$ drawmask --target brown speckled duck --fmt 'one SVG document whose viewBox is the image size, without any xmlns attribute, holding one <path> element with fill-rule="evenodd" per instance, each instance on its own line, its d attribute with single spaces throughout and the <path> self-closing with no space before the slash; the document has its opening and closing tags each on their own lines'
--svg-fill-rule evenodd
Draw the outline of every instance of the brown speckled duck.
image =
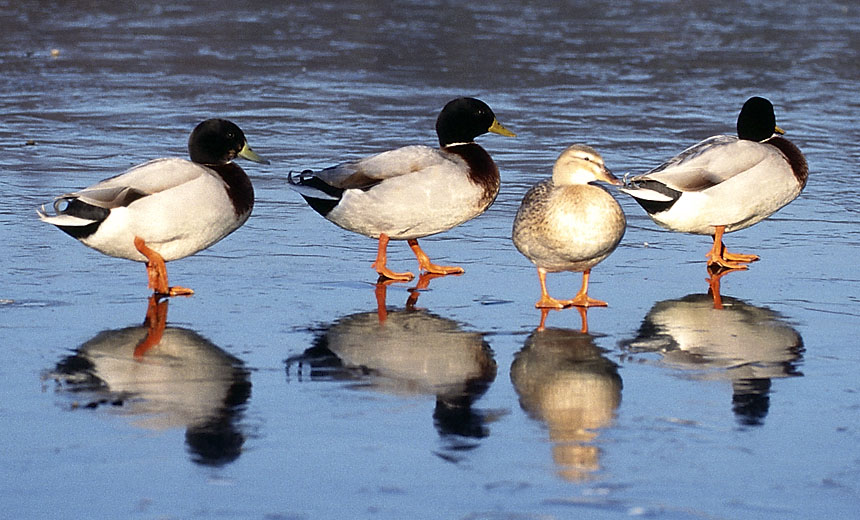
<svg viewBox="0 0 860 520">
<path fill-rule="evenodd" d="M 620 205 L 605 189 L 591 184 L 595 180 L 617 185 L 622 184 L 605 166 L 601 155 L 590 147 L 576 144 L 569 147 L 561 153 L 554 166 L 552 178 L 539 183 L 527 192 L 517 213 L 513 226 L 512 239 L 518 250 L 536 265 L 541 286 L 541 297 L 535 306 L 539 308 L 549 308 L 607 306 L 605 302 L 590 298 L 587 293 L 590 270 L 614 251 L 625 233 L 626 220 Z M 562 271 L 583 272 L 582 287 L 572 300 L 559 300 L 549 296 L 546 286 L 546 273 Z"/>
</svg>

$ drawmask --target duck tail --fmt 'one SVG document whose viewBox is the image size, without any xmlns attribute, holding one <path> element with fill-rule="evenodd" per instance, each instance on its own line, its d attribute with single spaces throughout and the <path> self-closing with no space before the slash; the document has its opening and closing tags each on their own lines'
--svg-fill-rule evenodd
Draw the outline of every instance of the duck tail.
<svg viewBox="0 0 860 520">
<path fill-rule="evenodd" d="M 315 175 L 312 170 L 304 170 L 294 178 L 292 170 L 288 175 L 288 179 L 291 189 L 305 196 L 326 200 L 340 200 L 344 191 L 343 189 L 332 186 L 328 184 Z"/>
<path fill-rule="evenodd" d="M 669 209 L 680 197 L 682 192 L 675 190 L 660 182 L 650 179 L 634 178 L 630 181 L 625 175 L 624 186 L 618 189 L 629 195 L 650 214 L 658 213 Z"/>
<path fill-rule="evenodd" d="M 304 170 L 294 178 L 292 170 L 288 176 L 288 181 L 291 189 L 300 194 L 314 210 L 324 216 L 328 214 L 340 201 L 345 190 L 331 185 L 325 182 L 314 174 L 313 170 Z"/>
<path fill-rule="evenodd" d="M 93 205 L 83 201 L 76 195 L 65 195 L 55 199 L 52 205 L 52 213 L 43 205 L 36 210 L 41 221 L 51 224 L 77 239 L 85 238 L 93 233 L 107 217 L 110 213 L 109 209 Z"/>
</svg>

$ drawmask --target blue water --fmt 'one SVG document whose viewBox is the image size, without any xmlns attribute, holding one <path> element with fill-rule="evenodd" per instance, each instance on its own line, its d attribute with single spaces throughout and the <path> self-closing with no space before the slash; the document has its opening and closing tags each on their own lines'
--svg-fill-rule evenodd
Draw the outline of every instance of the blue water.
<svg viewBox="0 0 860 520">
<path fill-rule="evenodd" d="M 0 377 L 3 381 L 0 488 L 4 518 L 618 518 L 849 518 L 860 505 L 860 359 L 857 255 L 860 248 L 858 95 L 860 14 L 853 2 L 826 1 L 785 4 L 650 1 L 625 6 L 578 3 L 316 2 L 311 5 L 194 3 L 0 3 L 1 204 Z M 768 220 L 725 238 L 731 250 L 760 253 L 762 261 L 722 279 L 723 311 L 707 305 L 704 258 L 709 238 L 663 232 L 630 199 L 616 192 L 630 223 L 621 246 L 592 272 L 590 293 L 610 306 L 589 311 L 586 335 L 576 309 L 548 313 L 546 332 L 537 332 L 537 273 L 509 242 L 511 221 L 526 189 L 548 175 L 559 152 L 574 141 L 594 146 L 615 173 L 642 172 L 708 135 L 733 132 L 739 106 L 752 94 L 771 98 L 785 134 L 804 151 L 812 173 L 802 196 Z M 148 296 L 143 265 L 102 256 L 35 218 L 36 206 L 154 157 L 184 156 L 188 134 L 199 119 L 224 116 L 241 125 L 251 144 L 272 165 L 243 164 L 258 192 L 255 210 L 247 225 L 205 252 L 167 265 L 173 283 L 195 288 L 195 296 L 170 300 L 165 334 L 159 347 L 136 360 Z M 433 121 L 443 104 L 459 94 L 480 97 L 518 138 L 479 137 L 500 168 L 504 185 L 486 215 L 421 243 L 434 261 L 464 266 L 466 274 L 431 280 L 426 290 L 410 291 L 416 282 L 386 288 L 386 325 L 379 326 L 380 291 L 370 266 L 377 245 L 324 221 L 285 186 L 288 171 L 323 167 L 405 144 L 434 144 Z M 550 290 L 562 296 L 579 288 L 578 274 L 550 275 Z M 389 252 L 393 268 L 415 270 L 412 253 L 395 242 Z"/>
</svg>

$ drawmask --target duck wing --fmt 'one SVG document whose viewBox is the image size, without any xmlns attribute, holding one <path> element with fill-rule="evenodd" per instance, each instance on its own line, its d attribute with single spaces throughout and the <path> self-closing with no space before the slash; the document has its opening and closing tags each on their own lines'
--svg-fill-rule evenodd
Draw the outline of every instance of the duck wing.
<svg viewBox="0 0 860 520">
<path fill-rule="evenodd" d="M 414 145 L 388 151 L 355 161 L 347 162 L 320 171 L 314 175 L 329 185 L 343 189 L 361 189 L 365 190 L 385 180 L 417 172 L 451 162 L 450 154 L 439 149 L 420 145 Z"/>
<path fill-rule="evenodd" d="M 753 141 L 741 140 L 733 136 L 715 136 L 690 147 L 660 166 L 642 175 L 631 178 L 628 183 L 634 187 L 631 191 L 629 185 L 625 191 L 632 194 L 636 187 L 655 189 L 657 184 L 677 192 L 696 192 L 703 191 L 718 185 L 746 172 L 755 170 L 757 166 L 774 158 L 774 153 L 780 154 L 775 148 Z"/>
<path fill-rule="evenodd" d="M 386 181 L 407 175 L 436 169 L 440 167 L 457 167 L 457 156 L 439 149 L 421 145 L 412 145 L 388 151 L 355 161 L 347 162 L 315 172 L 307 169 L 295 178 L 290 173 L 289 180 L 292 189 L 300 193 L 309 202 L 316 201 L 327 201 L 331 204 L 336 204 L 346 190 L 356 189 L 366 191 Z"/>
<path fill-rule="evenodd" d="M 134 167 L 119 175 L 109 178 L 76 193 L 83 194 L 103 189 L 126 188 L 150 195 L 168 190 L 183 185 L 204 175 L 213 174 L 212 170 L 204 166 L 185 159 L 173 158 L 162 158 L 153 160 Z"/>
<path fill-rule="evenodd" d="M 44 205 L 38 211 L 41 220 L 60 226 L 82 226 L 102 221 L 109 215 L 110 210 L 120 207 L 125 207 L 142 198 L 180 186 L 209 173 L 207 168 L 183 159 L 157 159 L 135 167 L 119 175 L 106 179 L 87 188 L 56 197 L 52 204 L 54 215 L 49 214 Z"/>
</svg>

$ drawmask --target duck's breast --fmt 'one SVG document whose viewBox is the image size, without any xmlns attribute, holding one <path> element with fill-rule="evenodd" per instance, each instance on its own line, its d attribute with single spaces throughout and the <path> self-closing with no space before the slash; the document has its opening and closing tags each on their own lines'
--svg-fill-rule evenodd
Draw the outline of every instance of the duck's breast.
<svg viewBox="0 0 860 520">
<path fill-rule="evenodd" d="M 600 187 L 588 185 L 553 187 L 551 181 L 546 181 L 533 188 L 525 198 L 515 221 L 513 236 L 514 242 L 518 249 L 538 266 L 551 271 L 582 271 L 595 265 L 607 257 L 618 245 L 626 228 L 626 220 L 620 206 L 610 194 Z"/>
</svg>

